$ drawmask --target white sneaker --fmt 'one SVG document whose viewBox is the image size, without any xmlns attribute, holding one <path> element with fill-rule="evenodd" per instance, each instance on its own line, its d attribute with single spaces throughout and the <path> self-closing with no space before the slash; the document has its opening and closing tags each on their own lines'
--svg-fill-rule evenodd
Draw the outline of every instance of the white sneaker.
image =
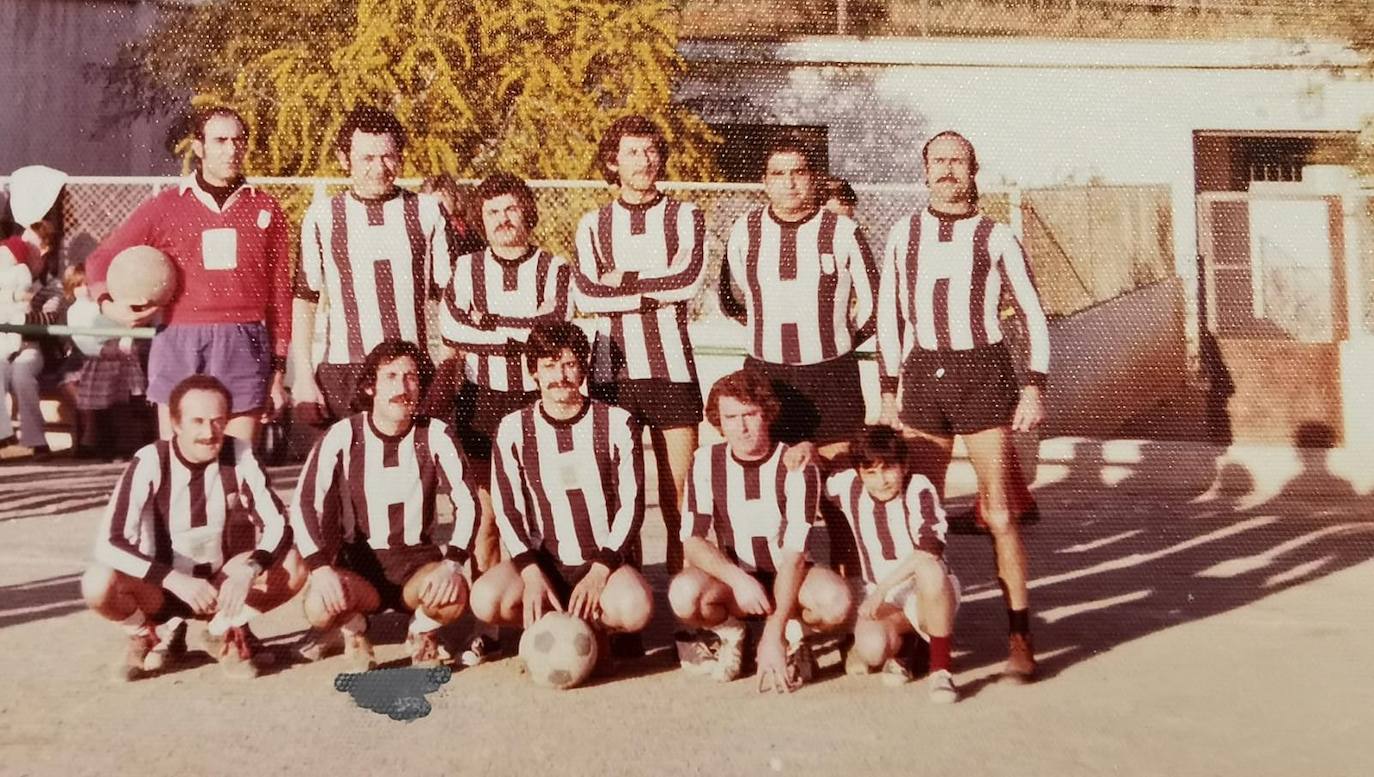
<svg viewBox="0 0 1374 777">
<path fill-rule="evenodd" d="M 927 681 L 928 697 L 931 703 L 942 704 L 949 704 L 957 701 L 959 694 L 950 670 L 938 670 L 930 673 Z"/>
<path fill-rule="evenodd" d="M 898 657 L 893 657 L 884 662 L 882 669 L 882 683 L 889 687 L 899 687 L 911 682 L 914 678 L 910 667 Z"/>
</svg>

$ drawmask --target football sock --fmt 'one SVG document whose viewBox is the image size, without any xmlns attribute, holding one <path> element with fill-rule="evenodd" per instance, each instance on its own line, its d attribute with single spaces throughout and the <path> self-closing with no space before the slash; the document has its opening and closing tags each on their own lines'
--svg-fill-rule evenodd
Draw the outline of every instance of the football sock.
<svg viewBox="0 0 1374 777">
<path fill-rule="evenodd" d="M 360 613 L 355 613 L 339 625 L 345 636 L 350 636 L 362 633 L 367 630 L 367 619 Z"/>
<path fill-rule="evenodd" d="M 409 632 L 412 634 L 419 634 L 431 632 L 439 628 L 442 624 L 429 616 L 421 609 L 417 609 L 414 614 L 409 626 Z"/>
<path fill-rule="evenodd" d="M 929 671 L 933 672 L 950 669 L 950 637 L 932 637 L 929 641 Z"/>
<path fill-rule="evenodd" d="M 1029 609 L 1012 610 L 1008 609 L 1009 631 L 1012 634 L 1018 634 L 1025 635 L 1030 633 Z"/>
<path fill-rule="evenodd" d="M 147 617 L 140 611 L 136 609 L 133 614 L 121 621 L 120 624 L 126 631 L 129 635 L 136 635 L 143 631 L 147 626 Z"/>
</svg>

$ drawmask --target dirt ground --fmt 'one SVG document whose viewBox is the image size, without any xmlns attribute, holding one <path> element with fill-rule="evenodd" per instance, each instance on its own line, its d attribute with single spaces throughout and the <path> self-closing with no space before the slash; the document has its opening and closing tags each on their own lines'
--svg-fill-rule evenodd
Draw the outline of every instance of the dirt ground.
<svg viewBox="0 0 1374 777">
<path fill-rule="evenodd" d="M 233 681 L 205 663 L 126 686 L 105 679 L 123 649 L 120 630 L 83 610 L 77 581 L 118 466 L 7 465 L 0 474 L 0 775 L 318 774 L 579 775 L 957 774 L 980 775 L 1367 775 L 1374 772 L 1371 737 L 1374 560 L 1374 498 L 1325 470 L 1315 456 L 1281 486 L 1246 468 L 1224 468 L 1216 483 L 1215 450 L 1147 445 L 1132 465 L 1108 463 L 1096 447 L 1084 444 L 1069 462 L 1041 468 L 1037 489 L 1044 520 L 1026 531 L 1042 679 L 1022 688 L 995 681 L 1005 651 L 1005 619 L 993 578 L 990 544 L 983 536 L 953 536 L 948 554 L 967 591 L 957 626 L 956 677 L 966 697 L 952 708 L 929 705 L 921 682 L 897 690 L 832 670 L 791 697 L 758 696 L 748 680 L 722 686 L 677 672 L 666 648 L 672 627 L 662 598 L 662 524 L 652 512 L 644 530 L 650 575 L 661 593 L 648 656 L 609 681 L 564 693 L 533 687 L 513 659 L 457 673 L 429 698 L 431 715 L 406 724 L 360 709 L 332 683 L 343 659 L 285 667 L 255 681 Z M 297 601 L 266 616 L 256 630 L 274 644 L 294 639 L 304 626 Z M 397 629 L 379 658 L 402 658 Z M 294 472 L 282 470 L 277 485 L 288 494 Z M 449 635 L 456 644 L 471 626 L 466 620 Z"/>
</svg>

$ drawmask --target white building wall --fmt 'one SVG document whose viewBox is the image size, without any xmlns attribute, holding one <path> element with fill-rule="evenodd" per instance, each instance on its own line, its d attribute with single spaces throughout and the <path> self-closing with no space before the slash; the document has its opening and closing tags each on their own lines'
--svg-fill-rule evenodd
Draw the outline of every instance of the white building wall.
<svg viewBox="0 0 1374 777">
<path fill-rule="evenodd" d="M 781 44 L 689 42 L 682 47 L 691 67 L 676 96 L 702 111 L 709 122 L 829 125 L 831 171 L 856 182 L 908 182 L 921 180 L 919 150 L 926 138 L 944 129 L 958 129 L 977 146 L 983 186 L 1003 183 L 1031 187 L 1098 179 L 1111 183 L 1167 183 L 1173 187 L 1174 250 L 1179 275 L 1192 276 L 1196 252 L 1193 147 L 1194 130 L 1355 131 L 1374 109 L 1374 81 L 1357 78 L 1358 57 L 1337 46 L 1265 41 L 1185 43 L 1163 41 L 949 40 L 821 38 Z"/>
</svg>

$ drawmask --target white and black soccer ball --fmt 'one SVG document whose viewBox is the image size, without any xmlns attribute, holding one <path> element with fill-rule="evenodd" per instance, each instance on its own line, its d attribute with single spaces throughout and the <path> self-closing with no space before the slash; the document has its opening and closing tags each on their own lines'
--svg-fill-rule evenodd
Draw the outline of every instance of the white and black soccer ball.
<svg viewBox="0 0 1374 777">
<path fill-rule="evenodd" d="M 596 637 L 590 626 L 583 620 L 565 613 L 551 612 L 546 614 L 524 632 L 519 644 L 519 655 L 525 664 L 527 672 L 537 685 L 559 689 L 566 689 L 574 687 L 586 680 L 597 663 L 598 649 Z"/>
</svg>

